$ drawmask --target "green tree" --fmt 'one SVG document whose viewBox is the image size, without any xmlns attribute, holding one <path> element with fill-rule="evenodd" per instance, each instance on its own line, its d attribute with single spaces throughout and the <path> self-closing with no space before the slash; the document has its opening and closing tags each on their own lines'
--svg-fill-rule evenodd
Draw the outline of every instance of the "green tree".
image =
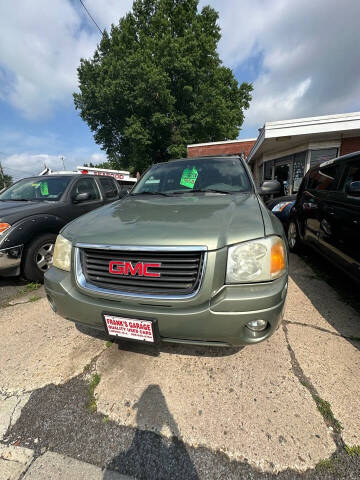
<svg viewBox="0 0 360 480">
<path fill-rule="evenodd" d="M 112 169 L 113 167 L 110 162 L 104 162 L 96 164 L 93 164 L 91 161 L 88 165 L 88 163 L 84 163 L 83 165 L 84 167 L 97 168 L 108 169 Z"/>
<path fill-rule="evenodd" d="M 92 59 L 82 59 L 78 72 L 80 92 L 74 94 L 75 106 L 93 131 L 95 140 L 107 153 L 110 163 L 118 168 L 131 166 L 136 170 L 142 171 L 152 163 L 179 157 L 186 156 L 186 144 L 191 143 L 236 139 L 244 119 L 243 112 L 248 108 L 251 97 L 252 85 L 245 83 L 239 85 L 231 70 L 223 65 L 217 52 L 217 46 L 221 36 L 217 12 L 208 6 L 197 12 L 198 0 L 134 0 L 133 10 L 120 20 L 119 24 L 111 27 L 110 34 L 105 31 Z"/>
<path fill-rule="evenodd" d="M 6 187 L 10 187 L 13 183 L 13 177 L 11 175 L 5 174 L 4 175 L 4 182 Z M 4 185 L 0 185 L 0 190 L 3 186 Z"/>
</svg>

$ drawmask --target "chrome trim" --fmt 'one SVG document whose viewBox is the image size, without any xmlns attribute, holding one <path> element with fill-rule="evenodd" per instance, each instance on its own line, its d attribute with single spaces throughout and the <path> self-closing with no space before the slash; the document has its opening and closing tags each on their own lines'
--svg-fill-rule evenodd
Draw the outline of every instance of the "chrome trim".
<svg viewBox="0 0 360 480">
<path fill-rule="evenodd" d="M 147 246 L 123 245 L 118 245 L 98 244 L 76 243 L 74 247 L 82 248 L 86 248 L 108 250 L 117 250 L 140 251 L 157 251 L 161 252 L 172 251 L 180 251 L 178 252 L 187 251 L 207 251 L 207 246 Z"/>
<path fill-rule="evenodd" d="M 150 247 L 146 246 L 146 247 L 102 245 L 95 245 L 80 243 L 76 244 L 74 249 L 75 279 L 78 288 L 86 293 L 89 292 L 102 295 L 109 295 L 113 297 L 126 297 L 146 299 L 177 300 L 189 299 L 195 297 L 198 293 L 202 285 L 207 261 L 207 247 L 202 246 L 200 247 L 156 247 L 154 246 Z M 99 287 L 87 282 L 82 270 L 80 254 L 80 248 L 93 248 L 114 250 L 153 251 L 198 251 L 205 252 L 204 255 L 203 262 L 199 284 L 197 289 L 190 294 L 184 295 L 170 295 L 148 294 L 139 294 L 127 292 L 116 291 Z"/>
<path fill-rule="evenodd" d="M 20 266 L 22 255 L 23 249 L 23 245 L 16 245 L 16 246 L 5 248 L 7 249 L 0 249 L 0 272 L 7 270 L 14 269 Z M 15 253 L 16 249 L 18 251 Z"/>
</svg>

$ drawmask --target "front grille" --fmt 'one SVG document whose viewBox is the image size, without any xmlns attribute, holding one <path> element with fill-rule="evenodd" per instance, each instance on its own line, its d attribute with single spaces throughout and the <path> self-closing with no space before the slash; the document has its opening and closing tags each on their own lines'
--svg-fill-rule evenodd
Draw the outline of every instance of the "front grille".
<svg viewBox="0 0 360 480">
<path fill-rule="evenodd" d="M 200 284 L 204 260 L 204 252 L 198 251 L 139 251 L 115 250 L 106 250 L 91 248 L 81 248 L 80 256 L 83 273 L 88 283 L 105 289 L 136 294 L 161 295 L 189 295 L 198 289 Z M 130 262 L 134 269 L 137 264 L 161 264 L 161 267 L 149 267 L 147 272 L 161 275 L 156 277 L 142 276 L 137 273 L 132 275 L 122 275 L 110 273 L 109 268 L 110 262 Z"/>
</svg>

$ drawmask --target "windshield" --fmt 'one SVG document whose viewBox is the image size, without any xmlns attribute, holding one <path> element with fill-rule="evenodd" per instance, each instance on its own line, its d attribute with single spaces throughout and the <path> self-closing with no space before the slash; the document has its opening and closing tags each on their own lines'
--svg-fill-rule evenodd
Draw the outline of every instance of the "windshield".
<svg viewBox="0 0 360 480">
<path fill-rule="evenodd" d="M 170 162 L 154 165 L 142 178 L 132 191 L 132 195 L 148 193 L 176 194 L 191 193 L 207 191 L 218 193 L 229 193 L 250 191 L 251 187 L 249 179 L 244 167 L 239 159 L 229 158 L 216 158 L 188 159 Z"/>
<path fill-rule="evenodd" d="M 28 178 L 19 181 L 10 187 L 0 195 L 0 200 L 29 201 L 33 200 L 36 201 L 58 201 L 61 197 L 70 181 L 71 177 L 49 177 L 47 176 L 43 178 Z"/>
</svg>

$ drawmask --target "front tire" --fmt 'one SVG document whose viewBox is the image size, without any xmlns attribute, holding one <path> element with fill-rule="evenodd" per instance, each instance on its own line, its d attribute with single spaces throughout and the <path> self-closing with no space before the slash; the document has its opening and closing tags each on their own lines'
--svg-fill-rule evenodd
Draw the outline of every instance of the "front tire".
<svg viewBox="0 0 360 480">
<path fill-rule="evenodd" d="M 22 274 L 28 281 L 44 283 L 44 275 L 46 272 L 52 265 L 54 247 L 57 235 L 48 233 L 35 238 L 26 248 Z"/>
<path fill-rule="evenodd" d="M 299 236 L 298 229 L 297 225 L 295 221 L 290 221 L 287 231 L 287 237 L 289 249 L 292 252 L 299 252 L 299 251 L 301 247 L 301 241 Z"/>
</svg>

